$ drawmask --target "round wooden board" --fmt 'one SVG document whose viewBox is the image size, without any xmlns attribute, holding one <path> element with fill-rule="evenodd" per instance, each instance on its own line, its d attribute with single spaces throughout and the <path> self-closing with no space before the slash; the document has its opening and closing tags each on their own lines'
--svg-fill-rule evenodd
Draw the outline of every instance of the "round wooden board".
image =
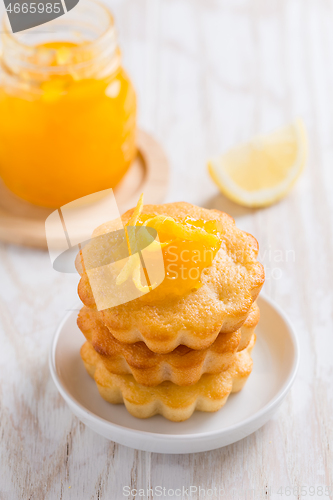
<svg viewBox="0 0 333 500">
<path fill-rule="evenodd" d="M 124 213 L 128 209 L 136 205 L 140 195 L 143 191 L 145 203 L 157 204 L 163 201 L 168 186 L 169 168 L 167 157 L 159 144 L 146 132 L 138 129 L 137 140 L 138 153 L 125 177 L 118 186 L 114 189 L 114 193 L 120 213 Z M 11 243 L 45 249 L 47 248 L 45 233 L 45 219 L 55 210 L 35 206 L 17 197 L 9 191 L 0 179 L 0 240 Z"/>
</svg>

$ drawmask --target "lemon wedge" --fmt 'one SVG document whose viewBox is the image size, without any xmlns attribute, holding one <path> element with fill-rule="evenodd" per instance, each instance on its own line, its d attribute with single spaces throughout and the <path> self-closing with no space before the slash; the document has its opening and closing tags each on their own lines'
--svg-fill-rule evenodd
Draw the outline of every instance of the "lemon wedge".
<svg viewBox="0 0 333 500">
<path fill-rule="evenodd" d="M 284 197 L 291 189 L 301 173 L 305 164 L 307 153 L 307 141 L 305 128 L 302 120 L 298 119 L 293 123 L 273 133 L 255 138 L 250 142 L 233 149 L 216 159 L 210 160 L 208 164 L 208 170 L 212 178 L 223 194 L 237 203 L 251 207 L 261 207 L 270 205 Z"/>
</svg>

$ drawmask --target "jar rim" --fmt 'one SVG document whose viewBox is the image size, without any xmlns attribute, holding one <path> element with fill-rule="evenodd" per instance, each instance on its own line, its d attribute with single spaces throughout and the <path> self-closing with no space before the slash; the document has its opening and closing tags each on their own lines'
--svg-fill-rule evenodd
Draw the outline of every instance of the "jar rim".
<svg viewBox="0 0 333 500">
<path fill-rule="evenodd" d="M 113 16 L 107 5 L 98 0 L 81 0 L 74 8 L 46 24 L 61 28 L 54 31 L 40 31 L 38 26 L 16 33 L 11 32 L 8 16 L 4 16 L 3 23 L 5 29 L 2 35 L 3 41 L 1 59 L 2 63 L 13 75 L 23 70 L 36 76 L 36 70 L 40 74 L 60 74 L 75 71 L 93 70 L 91 61 L 99 61 L 99 66 L 108 65 L 113 58 L 113 67 L 119 67 L 120 56 L 114 20 Z M 74 35 L 75 43 L 71 46 L 67 47 L 69 56 L 55 65 L 50 66 L 49 61 L 57 55 L 59 49 L 55 47 L 48 47 L 47 43 L 62 42 L 70 42 Z M 41 34 L 43 39 L 46 33 L 54 33 L 55 37 L 49 37 L 41 43 L 37 41 L 28 44 L 25 40 L 29 34 L 34 35 L 34 39 L 40 39 Z M 85 31 L 89 33 L 86 37 Z"/>
<path fill-rule="evenodd" d="M 86 4 L 90 4 L 99 7 L 104 13 L 108 21 L 105 29 L 92 40 L 86 40 L 76 46 L 71 47 L 70 49 L 72 53 L 78 52 L 84 48 L 85 49 L 102 44 L 109 33 L 115 30 L 114 18 L 108 6 L 99 0 L 81 0 L 74 8 L 69 11 L 66 11 L 63 15 L 44 24 L 47 25 L 53 25 L 59 21 L 66 25 L 66 15 L 70 12 L 75 11 L 75 9 L 79 8 Z M 23 42 L 18 38 L 17 34 L 38 33 L 37 29 L 44 25 L 41 25 L 21 31 L 23 32 L 13 33 L 11 30 L 8 16 L 4 14 L 2 22 L 3 30 L 3 36 L 9 37 L 9 38 L 17 47 L 30 52 L 38 51 L 40 47 Z M 48 48 L 44 50 L 54 51 L 57 49 L 52 48 Z"/>
</svg>

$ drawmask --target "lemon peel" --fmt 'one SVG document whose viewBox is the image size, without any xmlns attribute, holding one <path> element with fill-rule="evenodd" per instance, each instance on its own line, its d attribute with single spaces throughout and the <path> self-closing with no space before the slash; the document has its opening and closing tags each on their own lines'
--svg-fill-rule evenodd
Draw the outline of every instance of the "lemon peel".
<svg viewBox="0 0 333 500">
<path fill-rule="evenodd" d="M 155 216 L 144 223 L 149 227 L 153 228 L 157 230 L 164 230 L 170 234 L 175 238 L 185 239 L 192 241 L 200 241 L 209 246 L 213 246 L 218 245 L 219 239 L 216 235 L 206 232 L 203 228 L 195 227 L 191 228 L 186 226 L 180 222 L 176 222 L 172 217 L 162 216 Z"/>
<path fill-rule="evenodd" d="M 149 292 L 154 287 L 152 286 L 146 285 L 142 285 L 141 281 L 140 272 L 140 265 L 136 267 L 135 268 L 133 272 L 132 278 L 135 285 L 140 292 L 144 293 L 144 294 Z M 155 286 L 156 288 L 156 283 Z"/>
<path fill-rule="evenodd" d="M 137 244 L 134 232 L 130 235 L 128 234 L 127 227 L 136 226 L 139 218 L 141 214 L 143 206 L 143 193 L 142 193 L 131 217 L 125 226 L 125 230 L 128 248 L 130 256 L 128 260 L 117 277 L 116 282 L 117 285 L 121 285 L 132 275 L 133 282 L 138 290 L 143 293 L 148 293 L 153 287 L 149 285 L 142 285 L 141 281 L 140 272 L 140 267 L 141 261 L 138 253 L 131 254 L 131 248 L 137 249 Z M 159 243 L 154 240 L 154 243 Z"/>
<path fill-rule="evenodd" d="M 137 267 L 140 267 L 140 259 L 138 254 L 134 254 L 129 256 L 129 258 L 123 267 L 116 280 L 116 285 L 120 285 L 124 283 L 131 275 Z"/>
<path fill-rule="evenodd" d="M 140 197 L 132 215 L 129 220 L 125 225 L 125 227 L 128 226 L 135 226 L 137 223 L 142 211 L 143 205 L 143 192 Z"/>
</svg>

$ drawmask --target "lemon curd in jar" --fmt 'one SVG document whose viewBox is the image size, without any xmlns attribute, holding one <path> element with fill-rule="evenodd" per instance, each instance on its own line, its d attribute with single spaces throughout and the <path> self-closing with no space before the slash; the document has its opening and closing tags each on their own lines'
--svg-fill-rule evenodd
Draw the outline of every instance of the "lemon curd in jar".
<svg viewBox="0 0 333 500">
<path fill-rule="evenodd" d="M 135 154 L 136 99 L 134 89 L 120 62 L 120 55 L 112 17 L 106 8 L 93 0 L 82 0 L 75 8 L 64 16 L 46 25 L 54 30 L 43 34 L 30 30 L 15 35 L 7 32 L 2 35 L 3 49 L 1 60 L 0 103 L 0 176 L 9 189 L 18 196 L 34 204 L 49 207 L 59 207 L 73 200 L 92 193 L 116 186 L 125 174 Z"/>
</svg>

